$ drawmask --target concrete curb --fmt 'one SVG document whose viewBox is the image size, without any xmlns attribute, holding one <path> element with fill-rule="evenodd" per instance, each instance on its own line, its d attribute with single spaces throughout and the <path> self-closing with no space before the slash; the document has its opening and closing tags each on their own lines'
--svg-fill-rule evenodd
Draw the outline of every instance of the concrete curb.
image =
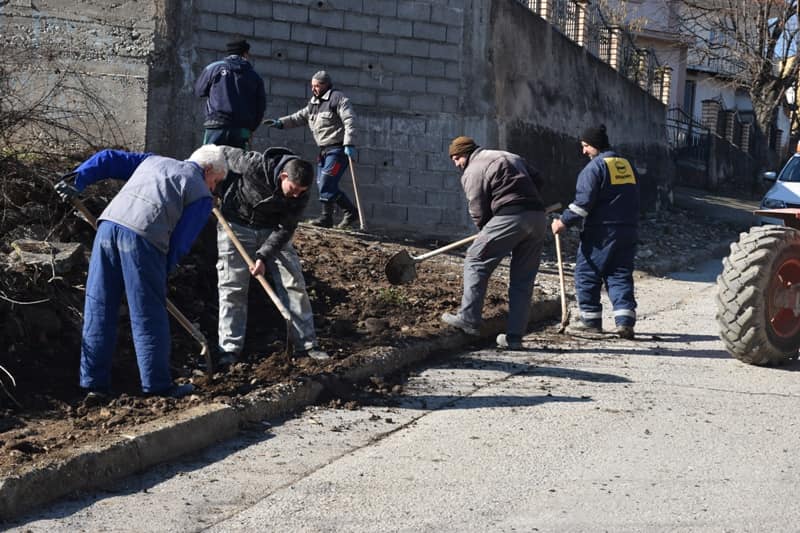
<svg viewBox="0 0 800 533">
<path fill-rule="evenodd" d="M 266 419 L 283 418 L 315 403 L 326 388 L 325 375 L 286 385 L 280 385 L 249 394 L 235 406 L 217 403 L 193 407 L 164 419 L 152 421 L 137 428 L 134 434 L 124 435 L 110 444 L 85 447 L 68 459 L 56 461 L 19 475 L 0 479 L 0 520 L 8 520 L 71 493 L 99 488 L 163 462 L 204 449 L 214 444 L 234 437 L 241 427 Z M 385 376 L 424 360 L 437 352 L 462 348 L 478 340 L 487 341 L 502 330 L 506 318 L 498 317 L 484 323 L 481 337 L 471 337 L 458 331 L 428 339 L 413 341 L 402 347 L 382 347 L 350 356 L 342 362 L 336 379 L 347 382 L 360 382 L 372 376 Z M 543 300 L 538 300 L 532 305 L 530 324 L 550 320 L 560 315 L 560 300 L 549 295 Z"/>
</svg>

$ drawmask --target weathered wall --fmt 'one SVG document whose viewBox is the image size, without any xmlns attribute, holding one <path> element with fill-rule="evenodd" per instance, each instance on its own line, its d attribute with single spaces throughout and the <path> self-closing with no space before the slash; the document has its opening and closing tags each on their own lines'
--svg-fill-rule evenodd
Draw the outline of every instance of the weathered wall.
<svg viewBox="0 0 800 533">
<path fill-rule="evenodd" d="M 507 147 L 527 157 L 541 169 L 549 184 L 545 193 L 549 201 L 560 200 L 565 203 L 572 197 L 576 175 L 588 160 L 581 155 L 578 137 L 584 128 L 602 123 L 606 125 L 612 146 L 632 158 L 641 175 L 643 200 L 648 209 L 655 202 L 658 187 L 671 181 L 673 166 L 666 147 L 664 123 L 665 108 L 660 102 L 634 84 L 622 78 L 606 64 L 576 46 L 569 40 L 550 28 L 541 18 L 528 16 L 527 10 L 517 2 L 495 0 L 491 19 L 491 38 L 487 52 L 493 71 L 498 137 L 487 139 L 492 144 Z"/>
<path fill-rule="evenodd" d="M 33 98 L 40 96 L 59 79 L 81 91 L 62 91 L 52 96 L 49 104 L 75 112 L 73 128 L 99 142 L 120 144 L 140 149 L 145 146 L 146 110 L 148 106 L 148 57 L 152 50 L 156 11 L 152 1 L 118 0 L 112 9 L 104 0 L 14 0 L 0 3 L 0 42 L 5 60 L 13 60 L 15 81 L 21 82 L 21 95 Z M 115 123 L 97 123 L 105 110 Z"/>
<path fill-rule="evenodd" d="M 254 66 L 265 79 L 268 95 L 267 117 L 281 116 L 303 107 L 310 95 L 309 81 L 314 72 L 324 68 L 353 102 L 359 119 L 357 175 L 364 210 L 370 226 L 399 227 L 429 234 L 452 235 L 472 232 L 457 174 L 445 152 L 449 141 L 458 134 L 472 135 L 482 145 L 516 151 L 530 158 L 548 179 L 547 200 L 567 201 L 573 193 L 575 176 L 586 161 L 580 155 L 577 136 L 584 127 L 602 122 L 607 124 L 613 145 L 633 156 L 639 169 L 647 169 L 645 199 L 653 200 L 657 182 L 667 181 L 669 165 L 664 159 L 663 106 L 563 36 L 515 0 L 139 0 L 120 1 L 111 9 L 101 1 L 44 0 L 31 7 L 21 0 L 0 7 L 3 29 L 23 27 L 20 44 L 39 42 L 35 28 L 61 24 L 71 29 L 61 37 L 65 57 L 76 59 L 75 68 L 99 83 L 104 97 L 112 101 L 130 146 L 184 158 L 202 142 L 203 101 L 192 96 L 193 81 L 206 64 L 224 55 L 225 43 L 240 36 L 249 39 Z M 271 130 L 261 127 L 252 141 L 255 150 L 280 143 L 313 160 L 318 152 L 307 129 Z"/>
</svg>

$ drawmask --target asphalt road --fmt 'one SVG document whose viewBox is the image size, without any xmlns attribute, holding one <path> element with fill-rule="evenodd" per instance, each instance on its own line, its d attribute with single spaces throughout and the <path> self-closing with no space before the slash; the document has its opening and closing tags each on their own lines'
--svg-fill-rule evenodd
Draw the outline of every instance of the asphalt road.
<svg viewBox="0 0 800 533">
<path fill-rule="evenodd" d="M 394 407 L 375 402 L 355 410 L 316 408 L 282 424 L 256 426 L 240 438 L 189 460 L 163 466 L 108 490 L 55 504 L 17 523 L 13 531 L 437 531 L 614 531 L 678 532 L 683 531 L 798 531 L 800 510 L 796 504 L 800 458 L 793 453 L 800 439 L 796 409 L 800 392 L 796 362 L 777 369 L 746 366 L 726 356 L 716 336 L 713 281 L 720 264 L 714 260 L 692 271 L 638 281 L 639 316 L 638 340 L 586 339 L 563 340 L 549 332 L 534 332 L 526 338 L 526 351 L 480 350 L 452 355 L 413 373 Z"/>
</svg>

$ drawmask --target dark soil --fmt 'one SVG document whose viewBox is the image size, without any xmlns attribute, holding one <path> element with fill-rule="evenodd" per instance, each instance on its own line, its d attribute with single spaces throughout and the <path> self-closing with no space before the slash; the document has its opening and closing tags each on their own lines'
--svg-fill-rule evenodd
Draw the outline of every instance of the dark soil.
<svg viewBox="0 0 800 533">
<path fill-rule="evenodd" d="M 453 257 L 441 256 L 417 264 L 418 280 L 396 287 L 386 280 L 384 264 L 395 253 L 406 248 L 413 256 L 447 242 L 414 243 L 372 235 L 300 226 L 293 242 L 301 258 L 321 347 L 333 357 L 325 362 L 288 356 L 285 323 L 258 282 L 251 283 L 247 343 L 243 361 L 207 377 L 199 344 L 176 322 L 172 321 L 172 369 L 177 382 L 194 382 L 197 394 L 178 400 L 142 396 L 126 308 L 122 308 L 117 351 L 112 372 L 115 397 L 108 405 L 87 406 L 78 385 L 81 327 L 86 271 L 94 230 L 65 207 L 50 188 L 50 181 L 28 179 L 6 180 L 0 282 L 0 363 L 16 381 L 3 374 L 0 379 L 7 392 L 0 389 L 0 476 L 67 454 L 74 447 L 124 432 L 129 427 L 199 403 L 231 401 L 254 390 L 326 372 L 335 372 L 347 357 L 373 347 L 403 345 L 441 332 L 440 314 L 458 309 L 461 292 L 461 266 Z M 216 230 L 210 221 L 192 251 L 169 281 L 169 298 L 205 334 L 212 349 L 216 344 L 217 305 L 216 284 Z M 81 242 L 84 246 L 78 262 L 67 272 L 57 272 L 50 266 L 35 266 L 20 262 L 10 243 L 21 238 L 52 242 Z M 489 318 L 505 310 L 505 283 L 499 276 L 491 282 L 484 311 Z M 94 214 L 99 214 L 114 190 L 93 190 L 83 201 Z"/>
<path fill-rule="evenodd" d="M 321 347 L 333 357 L 324 363 L 287 356 L 285 323 L 259 284 L 251 283 L 247 343 L 244 361 L 211 376 L 204 375 L 200 345 L 172 320 L 172 369 L 177 382 L 194 382 L 197 394 L 178 400 L 142 396 L 126 311 L 123 306 L 113 373 L 114 398 L 108 405 L 86 406 L 77 383 L 86 268 L 94 230 L 63 205 L 52 191 L 53 179 L 19 171 L 5 173 L 2 182 L 2 205 L 0 215 L 0 363 L 14 379 L 0 371 L 0 424 L 0 478 L 65 455 L 80 445 L 123 434 L 131 427 L 186 407 L 212 402 L 232 402 L 251 391 L 336 370 L 346 364 L 349 356 L 375 347 L 404 345 L 442 332 L 441 312 L 458 310 L 461 292 L 461 265 L 457 256 L 441 255 L 417 264 L 418 280 L 402 286 L 389 285 L 384 273 L 385 262 L 395 253 L 405 248 L 413 255 L 441 246 L 447 242 L 402 240 L 397 236 L 380 236 L 300 226 L 293 242 L 302 260 Z M 215 228 L 211 222 L 169 283 L 169 297 L 182 312 L 205 333 L 211 347 L 215 347 L 217 314 Z M 664 257 L 686 257 L 690 263 L 694 254 L 723 239 L 735 240 L 736 233 L 731 227 L 699 219 L 686 212 L 670 210 L 642 222 L 638 266 L 647 270 Z M 68 271 L 56 273 L 52 266 L 33 266 L 20 263 L 10 244 L 20 237 L 51 242 L 79 242 L 85 245 L 79 261 Z M 483 315 L 488 319 L 506 312 L 505 277 L 501 274 L 492 277 Z M 83 201 L 97 215 L 115 192 L 114 186 L 94 187 Z M 571 233 L 561 239 L 565 261 L 574 261 L 576 235 Z M 545 249 L 543 268 L 552 277 L 556 271 L 552 238 Z"/>
</svg>

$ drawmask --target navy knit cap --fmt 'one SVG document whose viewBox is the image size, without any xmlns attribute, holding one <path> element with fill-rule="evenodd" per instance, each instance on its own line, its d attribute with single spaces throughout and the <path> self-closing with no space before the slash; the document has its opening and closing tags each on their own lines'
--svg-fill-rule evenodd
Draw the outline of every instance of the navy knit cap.
<svg viewBox="0 0 800 533">
<path fill-rule="evenodd" d="M 597 149 L 602 151 L 611 148 L 607 134 L 605 125 L 601 124 L 600 126 L 593 128 L 587 128 L 581 135 L 580 140 Z"/>
<path fill-rule="evenodd" d="M 248 52 L 250 48 L 250 44 L 246 40 L 242 39 L 242 40 L 233 41 L 226 44 L 226 52 L 230 55 L 242 55 Z"/>
</svg>

